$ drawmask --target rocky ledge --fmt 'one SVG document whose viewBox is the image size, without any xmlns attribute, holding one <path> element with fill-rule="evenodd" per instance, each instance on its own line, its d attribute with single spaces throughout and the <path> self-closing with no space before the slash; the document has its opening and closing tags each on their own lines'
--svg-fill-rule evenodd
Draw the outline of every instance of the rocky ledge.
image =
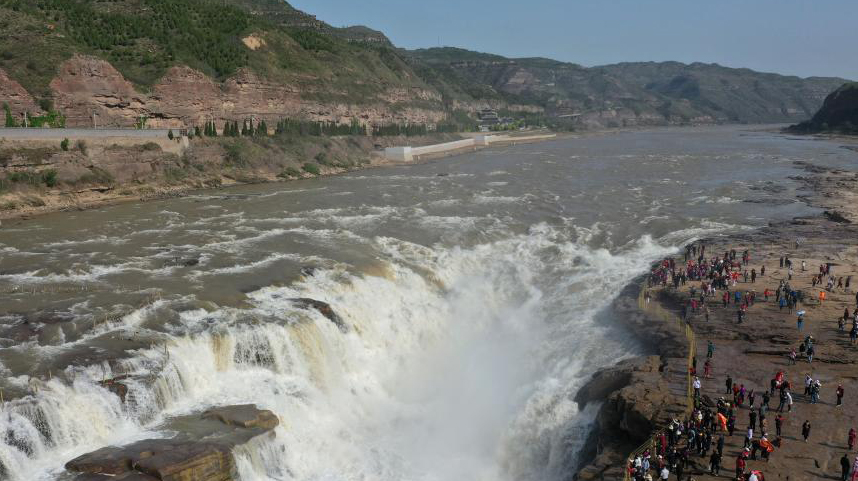
<svg viewBox="0 0 858 481">
<path fill-rule="evenodd" d="M 652 318 L 638 307 L 637 302 L 641 282 L 634 282 L 626 288 L 612 306 L 617 318 L 622 319 L 632 332 L 646 332 L 647 341 L 659 354 L 628 359 L 594 374 L 593 378 L 576 395 L 575 400 L 581 408 L 592 402 L 603 402 L 597 417 L 597 427 L 581 456 L 582 467 L 574 478 L 578 480 L 609 480 L 622 479 L 626 456 L 642 444 L 655 429 L 682 414 L 685 400 L 685 368 L 687 345 L 676 327 Z"/>
<path fill-rule="evenodd" d="M 65 467 L 70 473 L 77 473 L 73 480 L 78 481 L 229 481 L 236 479 L 236 467 L 232 452 L 235 447 L 245 444 L 260 436 L 274 436 L 273 430 L 279 423 L 277 416 L 270 411 L 258 409 L 255 405 L 235 405 L 213 408 L 199 414 L 173 418 L 162 427 L 166 431 L 179 433 L 170 439 L 147 439 L 121 447 L 109 446 L 78 457 L 68 462 Z"/>
</svg>

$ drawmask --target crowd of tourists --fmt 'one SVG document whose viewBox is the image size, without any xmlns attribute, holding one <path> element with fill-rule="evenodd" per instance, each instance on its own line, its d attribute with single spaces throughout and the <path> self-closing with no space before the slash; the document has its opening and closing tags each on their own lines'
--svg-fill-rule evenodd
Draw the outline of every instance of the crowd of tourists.
<svg viewBox="0 0 858 481">
<path fill-rule="evenodd" d="M 783 431 L 794 404 L 793 385 L 783 370 L 774 373 L 767 388 L 758 389 L 735 382 L 729 374 L 724 381 L 723 395 L 716 400 L 701 394 L 704 380 L 711 379 L 715 345 L 711 340 L 707 342 L 707 353 L 701 380 L 698 373 L 696 356 L 692 356 L 689 378 L 691 384 L 693 408 L 686 419 L 675 419 L 654 437 L 651 445 L 629 462 L 628 471 L 630 478 L 636 481 L 692 479 L 689 464 L 696 456 L 711 474 L 718 476 L 728 471 L 733 479 L 744 481 L 765 481 L 764 472 L 748 468 L 747 461 L 760 459 L 766 462 L 784 443 Z M 719 305 L 725 309 L 732 303 L 736 309 L 736 321 L 741 324 L 747 319 L 747 310 L 757 302 L 757 290 L 751 289 L 766 272 L 766 266 L 750 267 L 751 257 L 749 249 L 739 253 L 735 250 L 706 258 L 706 245 L 696 243 L 687 246 L 682 265 L 672 258 L 665 259 L 652 269 L 648 282 L 649 288 L 657 287 L 678 289 L 690 283 L 688 302 L 681 306 L 680 317 L 689 323 L 691 315 L 702 313 L 709 322 L 710 306 Z M 787 275 L 773 290 L 763 287 L 763 298 L 767 303 L 772 297 L 780 311 L 795 312 L 797 330 L 803 332 L 805 311 L 799 308 L 811 297 L 793 286 L 793 261 L 786 255 L 779 260 L 780 269 L 787 269 Z M 825 291 L 850 288 L 851 276 L 834 278 L 832 264 L 821 264 L 811 283 L 812 290 L 820 286 L 819 303 L 825 302 Z M 816 341 L 812 335 L 806 335 L 797 350 L 791 347 L 787 354 L 788 364 L 793 366 L 799 360 L 813 363 Z M 802 399 L 811 404 L 819 403 L 824 387 L 821 381 L 807 374 L 804 379 Z M 845 324 L 851 320 L 850 340 L 854 344 L 858 338 L 858 306 L 851 314 L 847 307 L 838 322 L 840 332 L 845 332 Z M 732 467 L 724 468 L 724 444 L 737 433 L 743 437 L 742 448 L 729 463 Z M 858 481 L 858 456 L 852 462 L 845 453 L 840 460 L 842 480 Z M 812 424 L 806 419 L 801 426 L 802 439 L 806 442 L 811 438 Z M 834 391 L 835 407 L 841 408 L 845 391 L 841 384 Z M 849 430 L 847 442 L 850 452 L 855 445 L 858 434 L 854 428 Z M 644 296 L 648 304 L 652 298 L 648 288 Z M 806 261 L 801 261 L 801 270 L 807 271 Z"/>
</svg>

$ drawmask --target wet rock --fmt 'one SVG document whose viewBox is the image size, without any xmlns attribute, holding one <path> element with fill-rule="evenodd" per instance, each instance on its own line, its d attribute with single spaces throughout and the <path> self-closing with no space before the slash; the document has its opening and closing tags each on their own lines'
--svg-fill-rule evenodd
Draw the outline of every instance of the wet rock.
<svg viewBox="0 0 858 481">
<path fill-rule="evenodd" d="M 249 404 L 244 405 L 239 405 L 213 408 L 206 411 L 202 414 L 202 418 L 207 419 L 216 419 L 226 425 L 231 426 L 238 426 L 244 428 L 254 428 L 273 429 L 279 424 L 279 420 L 276 415 L 270 411 L 264 411 L 257 409 L 255 405 Z"/>
<path fill-rule="evenodd" d="M 80 456 L 68 462 L 65 467 L 69 471 L 80 474 L 74 481 L 231 481 L 236 479 L 236 469 L 232 449 L 262 435 L 273 435 L 272 431 L 280 422 L 273 412 L 258 409 L 255 405 L 239 405 L 213 408 L 199 415 L 186 416 L 170 419 L 163 429 L 178 433 L 173 439 L 148 439 L 120 447 L 110 446 Z"/>
<path fill-rule="evenodd" d="M 616 391 L 629 384 L 634 368 L 641 361 L 637 359 L 622 362 L 616 366 L 596 372 L 590 380 L 579 390 L 574 399 L 581 409 L 591 402 L 605 400 L 612 392 Z"/>
<path fill-rule="evenodd" d="M 324 302 L 308 298 L 293 298 L 288 300 L 298 307 L 304 309 L 314 309 L 330 320 L 344 333 L 348 332 L 348 327 L 342 319 L 340 318 L 329 304 Z"/>
<path fill-rule="evenodd" d="M 307 277 L 311 277 L 315 275 L 317 268 L 315 267 L 306 266 L 301 268 L 301 274 Z"/>
<path fill-rule="evenodd" d="M 127 376 L 121 376 L 116 378 L 104 380 L 99 383 L 101 386 L 109 390 L 115 394 L 120 398 L 123 403 L 125 402 L 128 391 L 128 387 L 120 381 L 127 379 Z"/>
<path fill-rule="evenodd" d="M 229 446 L 212 443 L 165 440 L 156 439 L 140 441 L 124 447 L 107 447 L 79 457 L 65 464 L 67 470 L 84 473 L 110 475 L 140 474 L 149 476 L 162 481 L 229 481 L 233 479 L 235 467 Z"/>
</svg>

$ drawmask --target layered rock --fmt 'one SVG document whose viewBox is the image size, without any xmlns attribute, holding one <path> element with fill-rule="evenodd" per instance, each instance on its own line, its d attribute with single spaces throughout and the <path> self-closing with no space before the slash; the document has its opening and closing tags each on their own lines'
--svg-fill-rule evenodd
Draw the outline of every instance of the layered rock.
<svg viewBox="0 0 858 481">
<path fill-rule="evenodd" d="M 60 66 L 58 76 L 49 84 L 54 94 L 56 108 L 66 116 L 68 127 L 88 127 L 95 123 L 100 127 L 132 127 L 144 116 L 147 120 L 147 126 L 155 128 L 177 128 L 197 126 L 213 120 L 220 126 L 226 121 L 238 121 L 248 118 L 267 121 L 271 125 L 285 117 L 346 123 L 356 120 L 366 123 L 429 123 L 442 121 L 446 115 L 440 107 L 440 95 L 428 89 L 406 89 L 390 86 L 375 98 L 360 105 L 312 100 L 301 97 L 314 92 L 286 83 L 263 79 L 249 69 L 241 69 L 234 75 L 221 83 L 196 70 L 184 66 L 171 68 L 152 88 L 150 93 L 141 93 L 107 61 L 84 55 L 75 55 Z M 27 92 L 4 74 L 0 72 L 0 92 L 15 100 L 12 111 L 37 110 Z M 412 101 L 439 105 L 438 109 L 408 106 Z"/>
<path fill-rule="evenodd" d="M 231 481 L 236 479 L 236 468 L 232 453 L 232 449 L 263 435 L 273 435 L 273 429 L 279 424 L 279 420 L 272 412 L 258 409 L 253 405 L 238 405 L 210 409 L 201 415 L 185 416 L 171 420 L 164 429 L 180 432 L 173 439 L 151 439 L 139 441 L 123 447 L 106 447 L 71 460 L 65 466 L 67 470 L 78 474 L 75 481 L 104 481 L 113 480 L 136 481 Z"/>
<path fill-rule="evenodd" d="M 0 69 L 0 99 L 4 102 L 8 104 L 12 112 L 18 113 L 23 112 L 27 112 L 36 113 L 41 111 L 35 100 L 19 83 L 9 78 L 6 72 Z"/>
</svg>

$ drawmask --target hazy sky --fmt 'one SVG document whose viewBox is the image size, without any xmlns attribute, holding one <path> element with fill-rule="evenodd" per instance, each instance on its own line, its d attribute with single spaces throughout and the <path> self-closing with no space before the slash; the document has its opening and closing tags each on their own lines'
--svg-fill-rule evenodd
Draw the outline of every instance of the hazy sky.
<svg viewBox="0 0 858 481">
<path fill-rule="evenodd" d="M 440 45 L 460 47 L 514 57 L 541 56 L 590 66 L 625 61 L 667 60 L 713 62 L 729 66 L 804 76 L 838 76 L 858 80 L 858 0 L 459 0 L 292 0 L 292 4 L 335 26 L 362 24 L 383 31 L 397 46 L 409 48 L 428 47 Z"/>
</svg>

